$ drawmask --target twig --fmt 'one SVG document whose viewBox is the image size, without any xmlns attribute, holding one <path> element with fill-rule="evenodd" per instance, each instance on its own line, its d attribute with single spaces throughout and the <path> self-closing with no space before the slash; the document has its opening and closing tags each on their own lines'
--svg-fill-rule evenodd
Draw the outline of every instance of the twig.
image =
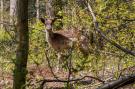
<svg viewBox="0 0 135 89">
<path fill-rule="evenodd" d="M 16 38 L 12 36 L 9 31 L 8 31 L 6 26 L 4 26 L 5 30 L 11 38 L 13 41 L 14 42 L 18 42 L 14 39 Z"/>
<path fill-rule="evenodd" d="M 0 22 L 0 24 L 11 26 L 15 26 L 11 24 L 10 24 L 7 22 Z"/>
<path fill-rule="evenodd" d="M 59 80 L 59 78 L 54 74 L 53 69 L 50 63 L 50 61 L 47 55 L 46 50 L 45 52 L 45 56 L 48 63 L 48 65 L 54 78 L 57 80 Z"/>
</svg>

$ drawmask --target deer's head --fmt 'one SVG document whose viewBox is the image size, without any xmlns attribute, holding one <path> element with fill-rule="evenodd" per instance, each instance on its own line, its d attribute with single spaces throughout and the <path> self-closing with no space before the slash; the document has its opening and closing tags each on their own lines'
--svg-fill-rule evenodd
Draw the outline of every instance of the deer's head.
<svg viewBox="0 0 135 89">
<path fill-rule="evenodd" d="M 47 31 L 48 30 L 52 30 L 52 26 L 55 21 L 57 18 L 49 18 L 43 19 L 45 18 L 40 18 L 40 20 L 45 26 Z"/>
</svg>

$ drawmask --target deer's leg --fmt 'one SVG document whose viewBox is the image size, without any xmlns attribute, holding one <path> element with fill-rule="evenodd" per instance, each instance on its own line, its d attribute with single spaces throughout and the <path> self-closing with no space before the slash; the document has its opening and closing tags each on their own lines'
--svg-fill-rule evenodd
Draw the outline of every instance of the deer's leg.
<svg viewBox="0 0 135 89">
<path fill-rule="evenodd" d="M 80 48 L 79 46 L 81 53 L 85 56 L 83 57 L 87 58 L 90 52 L 88 42 L 89 41 L 85 38 L 83 38 L 80 42 Z"/>
<path fill-rule="evenodd" d="M 58 60 L 56 64 L 56 72 L 59 72 L 61 67 L 61 65 L 62 61 L 61 63 L 62 57 L 62 55 L 59 51 L 57 55 Z"/>
<path fill-rule="evenodd" d="M 81 53 L 85 56 L 83 57 L 88 57 L 89 51 L 89 47 L 88 49 L 87 45 L 83 44 L 81 44 L 80 49 Z"/>
</svg>

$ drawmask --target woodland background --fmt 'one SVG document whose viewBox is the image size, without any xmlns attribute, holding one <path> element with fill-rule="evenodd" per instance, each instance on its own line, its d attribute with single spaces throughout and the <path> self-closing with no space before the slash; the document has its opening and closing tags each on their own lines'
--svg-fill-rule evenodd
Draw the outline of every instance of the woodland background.
<svg viewBox="0 0 135 89">
<path fill-rule="evenodd" d="M 89 39 L 89 49 L 90 53 L 87 59 L 83 57 L 78 48 L 74 48 L 77 50 L 73 50 L 71 60 L 72 60 L 74 69 L 73 68 L 72 74 L 74 74 L 74 78 L 79 78 L 84 76 L 88 76 L 87 77 L 73 84 L 68 82 L 63 82 L 65 83 L 59 82 L 49 82 L 43 83 L 45 79 L 55 79 L 48 65 L 48 58 L 52 69 L 56 67 L 57 63 L 57 58 L 56 54 L 52 48 L 47 51 L 45 50 L 49 47 L 45 39 L 44 26 L 39 20 L 40 17 L 46 17 L 45 10 L 46 0 L 24 0 L 28 5 L 28 17 L 27 19 L 28 23 L 29 47 L 27 65 L 27 71 L 26 81 L 24 86 L 28 89 L 57 89 L 65 89 L 72 89 L 74 86 L 74 89 L 94 89 L 98 88 L 103 85 L 103 81 L 108 84 L 110 81 L 118 80 L 122 77 L 131 75 L 135 76 L 135 17 L 135 0 L 75 0 L 47 0 L 50 1 L 56 17 L 63 17 L 59 19 L 54 23 L 54 28 L 56 31 L 60 29 L 69 29 L 74 28 L 81 29 L 86 35 Z M 0 24 L 1 28 L 0 29 L 0 89 L 13 89 L 13 81 L 16 77 L 15 72 L 16 67 L 18 51 L 17 50 L 19 44 L 17 41 L 20 34 L 18 30 L 19 29 L 17 23 L 18 20 L 16 14 L 19 13 L 18 7 L 16 5 L 16 1 L 20 0 L 0 0 Z M 95 30 L 96 29 L 93 22 L 93 17 L 92 17 L 84 3 L 85 1 L 90 4 L 95 15 L 98 23 L 98 27 L 105 35 L 108 38 L 113 42 L 111 43 L 104 39 L 100 33 Z M 68 70 L 66 62 L 62 64 L 64 70 L 55 74 L 62 79 L 67 79 L 68 74 Z M 135 84 L 133 83 L 127 86 L 122 86 L 122 89 L 135 89 Z M 131 51 L 134 51 L 133 53 L 121 50 L 115 43 L 119 44 L 120 47 L 123 47 Z M 17 75 L 19 77 L 23 76 L 23 72 Z M 118 89 L 116 88 L 102 88 L 105 89 Z M 19 15 L 23 18 L 26 15 Z M 24 6 L 27 13 L 27 7 Z M 84 82 L 83 80 L 89 80 Z"/>
</svg>

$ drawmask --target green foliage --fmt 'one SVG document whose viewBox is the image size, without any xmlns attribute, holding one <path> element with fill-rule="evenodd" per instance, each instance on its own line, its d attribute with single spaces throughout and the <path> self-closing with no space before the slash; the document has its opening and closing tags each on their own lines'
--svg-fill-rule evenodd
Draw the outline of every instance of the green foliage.
<svg viewBox="0 0 135 89">
<path fill-rule="evenodd" d="M 41 63 L 43 61 L 44 57 L 44 53 L 45 47 L 44 49 L 45 40 L 44 42 L 45 38 L 43 30 L 44 28 L 43 23 L 42 25 L 39 21 L 33 24 L 30 24 L 30 30 L 29 28 L 30 32 L 30 35 L 29 33 L 30 37 L 30 41 L 29 46 L 30 46 L 29 53 L 29 58 L 31 62 L 36 62 L 34 61 Z"/>
<path fill-rule="evenodd" d="M 5 29 L 0 29 L 0 41 L 4 41 L 12 39 L 11 38 L 7 32 L 5 31 L 3 30 Z"/>
<path fill-rule="evenodd" d="M 121 1 L 115 0 L 97 0 L 94 2 L 90 2 L 93 3 L 92 6 L 96 14 L 97 19 L 100 25 L 100 29 L 106 33 L 106 36 L 118 43 L 122 46 L 130 49 L 133 50 L 135 49 L 133 46 L 135 38 L 134 33 L 135 33 L 134 28 L 135 30 L 134 21 L 129 22 L 128 19 L 134 19 L 135 16 L 133 11 L 135 8 L 135 3 L 131 1 L 132 2 L 128 2 L 120 0 Z M 123 59 L 121 66 L 125 67 L 134 66 L 133 57 L 129 55 L 127 55 L 123 52 L 111 45 L 105 42 L 104 45 L 105 46 L 103 50 L 99 50 L 98 48 L 99 44 L 98 39 L 100 38 L 98 34 L 94 34 L 94 39 L 95 41 L 94 46 L 91 46 L 91 52 L 92 52 L 87 59 L 83 57 L 83 55 L 78 51 L 74 51 L 72 55 L 74 70 L 76 72 L 82 71 L 85 70 L 90 70 L 98 76 L 98 72 L 106 68 L 105 63 L 107 67 L 112 68 L 110 67 L 115 66 L 117 65 L 109 64 L 107 65 L 106 62 L 107 61 L 115 63 L 113 60 Z M 64 17 L 62 19 L 58 19 L 54 24 L 54 29 L 60 29 L 63 27 L 64 29 L 68 29 L 73 27 L 82 28 L 84 27 L 88 29 L 89 32 L 94 32 L 92 23 L 92 19 L 84 8 L 80 7 L 75 1 L 68 1 L 68 3 L 65 7 L 64 4 L 59 4 L 60 2 L 54 3 L 54 7 L 58 8 L 56 10 L 56 15 Z M 31 24 L 32 29 L 30 31 L 30 60 L 35 60 L 41 63 L 43 61 L 44 55 L 44 49 L 48 48 L 47 43 L 44 43 L 45 37 L 43 32 L 41 31 L 44 29 L 41 23 L 39 22 L 38 22 L 34 24 Z M 51 64 L 55 66 L 58 60 L 54 60 L 57 58 L 55 52 L 50 50 L 49 52 L 49 56 L 51 60 L 56 62 L 51 62 L 53 63 Z M 61 65 L 65 65 L 62 67 L 66 68 L 66 62 L 65 62 Z M 63 8 L 59 8 L 59 5 L 63 6 L 61 7 Z M 62 9 L 65 8 L 66 6 L 66 9 Z M 114 56 L 111 55 L 116 55 Z M 117 60 L 116 63 L 118 62 Z"/>
<path fill-rule="evenodd" d="M 100 37 L 100 35 L 95 32 L 91 16 L 88 13 L 85 7 L 86 6 L 81 5 L 76 2 L 76 0 L 65 0 L 65 2 L 62 1 L 64 0 L 55 0 L 53 5 L 55 8 L 55 14 L 58 16 L 64 17 L 62 19 L 58 19 L 54 24 L 54 28 L 55 30 L 77 28 L 76 30 L 82 30 L 82 28 L 86 28 L 84 30 L 88 35 L 90 42 L 92 38 L 92 42 L 89 44 L 90 48 L 90 53 L 88 57 L 89 58 L 84 57 L 82 53 L 77 49 L 80 49 L 76 47 L 72 54 L 73 69 L 72 70 L 77 76 L 82 73 L 85 72 L 89 75 L 89 74 L 100 78 L 105 80 L 113 76 L 114 79 L 119 77 L 121 73 L 125 74 L 124 73 L 123 69 L 129 68 L 133 66 L 135 66 L 134 57 L 123 52 L 112 45 L 108 43 L 104 40 L 102 40 L 103 44 L 103 49 L 101 50 L 99 46 L 101 45 L 99 41 Z M 108 38 L 116 42 L 122 46 L 129 49 L 134 51 L 135 49 L 135 4 L 134 0 L 91 0 L 90 4 L 91 4 L 98 21 L 100 29 L 103 31 Z M 28 65 L 36 64 L 39 65 L 43 64 L 43 65 L 47 66 L 47 62 L 45 56 L 45 50 L 47 50 L 47 54 L 54 69 L 57 65 L 58 65 L 57 54 L 53 49 L 48 46 L 48 44 L 45 39 L 45 33 L 42 31 L 45 29 L 43 24 L 39 23 L 41 22 L 32 17 L 35 17 L 35 5 L 34 7 L 35 0 L 30 0 L 29 13 L 29 18 L 33 18 L 29 21 L 29 38 L 30 36 L 29 42 L 30 40 L 29 47 L 29 61 Z M 3 71 L 7 71 L 11 72 L 12 69 L 14 65 L 13 64 L 13 60 L 15 59 L 16 49 L 16 44 L 11 37 L 5 30 L 6 29 L 0 29 L 0 67 L 1 67 Z M 66 72 L 67 72 L 68 68 L 67 67 L 67 59 L 65 56 L 65 60 L 61 65 Z M 45 7 L 43 3 L 41 3 L 45 0 L 41 0 L 40 4 L 41 5 L 40 9 L 41 17 L 43 13 L 43 15 Z M 42 79 L 39 75 L 35 78 L 38 80 Z M 80 88 L 78 84 L 75 89 L 83 89 L 85 88 Z M 10 34 L 14 36 L 13 32 L 9 30 Z M 95 35 L 91 36 L 91 34 L 92 33 Z M 94 88 L 91 89 L 95 89 L 95 86 Z M 9 29 L 11 29 L 10 26 Z M 3 17 L 6 18 L 8 17 Z M 129 73 L 132 71 L 128 72 Z"/>
</svg>

